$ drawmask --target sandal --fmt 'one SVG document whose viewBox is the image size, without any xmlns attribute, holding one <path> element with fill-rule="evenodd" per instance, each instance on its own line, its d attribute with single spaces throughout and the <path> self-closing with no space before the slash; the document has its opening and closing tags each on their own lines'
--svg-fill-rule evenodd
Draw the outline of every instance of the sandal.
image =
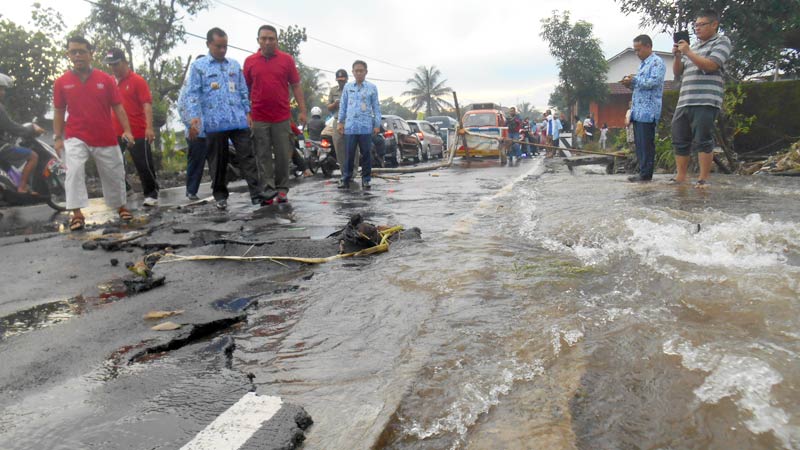
<svg viewBox="0 0 800 450">
<path fill-rule="evenodd" d="M 709 187 L 710 187 L 711 183 L 709 181 L 705 180 L 698 180 L 694 185 L 695 188 L 700 189 L 705 189 Z"/>
<path fill-rule="evenodd" d="M 85 217 L 81 215 L 73 215 L 70 220 L 69 227 L 70 231 L 77 231 L 83 229 L 85 226 Z"/>
<path fill-rule="evenodd" d="M 118 211 L 119 217 L 121 221 L 126 221 L 124 222 L 130 221 L 133 219 L 133 215 L 131 213 L 128 209 L 124 207 L 120 207 Z"/>
</svg>

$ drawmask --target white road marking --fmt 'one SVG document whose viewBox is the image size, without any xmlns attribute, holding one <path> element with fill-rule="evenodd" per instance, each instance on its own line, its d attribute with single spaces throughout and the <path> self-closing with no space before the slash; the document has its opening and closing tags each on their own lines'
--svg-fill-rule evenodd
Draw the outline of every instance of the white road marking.
<svg viewBox="0 0 800 450">
<path fill-rule="evenodd" d="M 203 430 L 196 435 L 194 439 L 182 447 L 181 450 L 238 450 L 267 421 L 281 408 L 282 402 L 279 397 L 265 396 L 260 396 L 255 393 L 251 392 L 244 395 L 240 400 L 219 416 Z"/>
</svg>

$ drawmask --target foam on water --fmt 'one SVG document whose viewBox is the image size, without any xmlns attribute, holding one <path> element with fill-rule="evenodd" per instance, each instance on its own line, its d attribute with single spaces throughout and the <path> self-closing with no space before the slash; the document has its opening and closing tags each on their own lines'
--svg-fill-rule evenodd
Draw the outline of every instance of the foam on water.
<svg viewBox="0 0 800 450">
<path fill-rule="evenodd" d="M 800 427 L 789 425 L 790 417 L 783 408 L 775 406 L 777 402 L 771 394 L 772 387 L 782 382 L 784 377 L 766 363 L 754 357 L 726 354 L 712 346 L 707 344 L 696 347 L 684 340 L 676 337 L 665 342 L 662 347 L 665 354 L 681 357 L 682 365 L 688 369 L 709 372 L 703 384 L 693 391 L 699 402 L 714 404 L 729 396 L 739 408 L 750 413 L 752 417 L 744 421 L 746 428 L 756 434 L 772 432 L 785 448 L 794 448 L 800 445 Z"/>
<path fill-rule="evenodd" d="M 584 333 L 581 331 L 576 329 L 566 330 L 562 330 L 558 325 L 552 326 L 550 331 L 551 335 L 551 343 L 553 351 L 556 356 L 561 352 L 562 344 L 562 339 L 570 348 L 576 344 L 584 337 Z"/>
<path fill-rule="evenodd" d="M 764 221 L 759 214 L 751 214 L 743 218 L 734 217 L 724 221 L 703 226 L 670 217 L 663 212 L 658 220 L 640 219 L 628 219 L 624 222 L 632 234 L 629 240 L 632 249 L 646 262 L 661 257 L 669 258 L 703 267 L 724 267 L 744 269 L 750 269 L 782 265 L 786 262 L 785 252 L 789 247 L 800 248 L 800 229 L 794 224 L 777 222 L 773 223 Z"/>
<path fill-rule="evenodd" d="M 751 214 L 744 217 L 727 216 L 714 218 L 717 222 L 701 224 L 677 217 L 665 211 L 655 211 L 645 218 L 629 218 L 622 220 L 623 227 L 619 226 L 619 221 L 608 219 L 593 223 L 589 229 L 572 228 L 562 233 L 569 236 L 540 236 L 542 245 L 548 250 L 572 255 L 585 265 L 592 266 L 606 263 L 614 256 L 623 256 L 632 252 L 645 264 L 663 273 L 675 272 L 675 263 L 687 264 L 701 268 L 726 268 L 736 270 L 748 270 L 764 268 L 789 267 L 787 255 L 791 252 L 800 252 L 800 227 L 792 223 L 766 221 L 758 214 Z M 681 273 L 682 278 L 692 275 Z"/>
<path fill-rule="evenodd" d="M 458 448 L 463 441 L 470 426 L 474 425 L 482 414 L 487 413 L 491 407 L 498 404 L 502 396 L 509 393 L 514 383 L 520 381 L 529 381 L 543 374 L 544 370 L 542 361 L 536 360 L 530 363 L 524 363 L 512 359 L 505 361 L 498 361 L 498 376 L 493 380 L 484 380 L 464 383 L 460 389 L 460 396 L 448 406 L 446 415 L 423 423 L 414 419 L 408 426 L 404 427 L 404 432 L 421 440 L 447 433 L 455 433 L 459 436 L 452 448 Z"/>
</svg>

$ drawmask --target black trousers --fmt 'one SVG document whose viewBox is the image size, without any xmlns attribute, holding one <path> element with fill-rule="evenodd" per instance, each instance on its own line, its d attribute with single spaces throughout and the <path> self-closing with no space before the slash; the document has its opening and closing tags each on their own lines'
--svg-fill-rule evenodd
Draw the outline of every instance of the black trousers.
<svg viewBox="0 0 800 450">
<path fill-rule="evenodd" d="M 143 138 L 135 139 L 134 144 L 129 150 L 143 189 L 143 193 L 145 197 L 158 198 L 159 188 L 156 178 L 156 172 L 152 154 L 152 145 Z M 119 144 L 123 154 L 127 148 L 120 137 Z"/>
<path fill-rule="evenodd" d="M 229 140 L 233 143 L 236 154 L 236 164 L 246 181 L 252 199 L 260 199 L 263 189 L 259 183 L 250 129 L 238 129 L 212 133 L 208 133 L 206 138 L 212 183 L 212 189 L 215 200 L 227 199 L 229 195 L 227 187 L 227 168 L 229 160 Z"/>
</svg>

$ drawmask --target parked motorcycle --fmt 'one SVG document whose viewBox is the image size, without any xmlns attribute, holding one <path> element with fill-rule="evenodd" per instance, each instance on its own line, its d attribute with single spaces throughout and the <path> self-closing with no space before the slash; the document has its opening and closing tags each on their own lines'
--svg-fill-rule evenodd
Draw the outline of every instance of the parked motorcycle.
<svg viewBox="0 0 800 450">
<path fill-rule="evenodd" d="M 30 176 L 29 185 L 31 192 L 27 193 L 17 192 L 21 179 L 21 175 L 28 161 L 14 161 L 9 158 L 0 158 L 0 196 L 8 203 L 12 205 L 25 205 L 45 202 L 52 208 L 58 211 L 66 211 L 65 170 L 63 162 L 56 152 L 54 148 L 38 138 L 26 138 L 18 140 L 15 146 L 29 148 L 38 155 L 38 164 Z M 22 126 L 33 129 L 33 123 L 27 123 Z"/>
<path fill-rule="evenodd" d="M 316 147 L 317 151 L 317 161 L 318 167 L 322 170 L 322 174 L 325 178 L 329 178 L 333 176 L 333 171 L 339 168 L 339 163 L 336 159 L 336 153 L 333 149 L 333 146 L 328 138 L 323 137 Z"/>
</svg>

